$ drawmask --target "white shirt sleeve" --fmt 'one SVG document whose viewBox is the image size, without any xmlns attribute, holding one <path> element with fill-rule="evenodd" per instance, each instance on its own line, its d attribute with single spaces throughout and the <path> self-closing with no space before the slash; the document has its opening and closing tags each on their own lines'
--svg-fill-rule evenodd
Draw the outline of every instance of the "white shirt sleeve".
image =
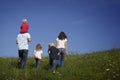
<svg viewBox="0 0 120 80">
<path fill-rule="evenodd" d="M 30 34 L 28 33 L 27 32 L 27 37 L 30 38 L 31 38 Z"/>
</svg>

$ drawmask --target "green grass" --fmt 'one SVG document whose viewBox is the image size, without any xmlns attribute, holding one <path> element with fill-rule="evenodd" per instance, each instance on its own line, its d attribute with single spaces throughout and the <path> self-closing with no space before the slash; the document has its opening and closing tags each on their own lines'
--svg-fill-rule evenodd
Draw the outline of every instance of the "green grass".
<svg viewBox="0 0 120 80">
<path fill-rule="evenodd" d="M 69 55 L 65 57 L 65 67 L 63 68 L 59 68 L 56 70 L 60 73 L 53 74 L 49 68 L 48 62 L 49 64 L 49 59 L 48 57 L 44 57 L 42 63 L 41 61 L 40 67 L 37 71 L 35 67 L 35 62 L 34 58 L 30 57 L 28 58 L 27 63 L 24 69 L 21 69 L 23 70 L 17 68 L 17 58 L 13 58 L 3 57 L 0 58 L 0 80 L 120 80 L 120 49 L 111 49 L 113 50 L 108 50 L 99 52 L 95 52 L 87 54 L 78 54 L 72 53 Z"/>
</svg>

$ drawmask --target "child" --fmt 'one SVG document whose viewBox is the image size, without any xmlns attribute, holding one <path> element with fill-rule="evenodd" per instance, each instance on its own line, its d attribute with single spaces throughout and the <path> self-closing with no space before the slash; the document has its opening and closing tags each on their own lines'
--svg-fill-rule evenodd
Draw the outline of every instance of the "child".
<svg viewBox="0 0 120 80">
<path fill-rule="evenodd" d="M 48 48 L 49 60 L 50 67 L 52 70 L 54 74 L 57 67 L 57 65 L 59 65 L 60 64 L 59 59 L 59 54 L 60 54 L 58 49 L 54 46 L 54 43 L 50 43 L 48 44 L 49 50 Z"/>
<path fill-rule="evenodd" d="M 28 33 L 28 29 L 29 27 L 27 23 L 27 19 L 23 19 L 22 22 L 22 24 L 20 28 L 20 33 Z"/>
<path fill-rule="evenodd" d="M 42 46 L 39 44 L 38 45 L 37 43 L 36 48 L 34 51 L 34 55 L 36 62 L 36 68 L 38 69 L 40 65 L 40 62 L 43 56 Z"/>
</svg>

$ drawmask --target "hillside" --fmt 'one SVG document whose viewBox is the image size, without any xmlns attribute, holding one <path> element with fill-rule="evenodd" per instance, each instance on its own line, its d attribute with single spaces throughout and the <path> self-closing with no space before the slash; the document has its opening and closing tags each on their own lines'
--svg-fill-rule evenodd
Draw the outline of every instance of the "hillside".
<svg viewBox="0 0 120 80">
<path fill-rule="evenodd" d="M 42 62 L 41 63 L 40 67 L 37 71 L 35 67 L 35 62 L 34 58 L 30 57 L 28 58 L 27 63 L 25 69 L 21 70 L 17 68 L 17 58 L 6 58 L 1 57 L 0 60 L 0 80 L 120 80 L 120 49 L 113 49 L 111 50 L 103 51 L 99 52 L 95 52 L 86 54 L 74 54 L 74 53 L 67 56 L 66 55 L 65 62 L 65 67 L 63 68 L 58 68 L 58 70 L 56 70 L 60 73 L 53 74 L 49 69 L 48 62 L 49 62 L 48 57 L 44 57 Z"/>
</svg>

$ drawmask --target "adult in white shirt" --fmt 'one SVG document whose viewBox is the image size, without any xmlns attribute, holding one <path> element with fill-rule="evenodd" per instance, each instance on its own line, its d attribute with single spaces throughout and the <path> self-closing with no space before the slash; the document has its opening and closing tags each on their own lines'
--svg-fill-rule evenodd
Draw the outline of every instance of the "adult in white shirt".
<svg viewBox="0 0 120 80">
<path fill-rule="evenodd" d="M 16 44 L 18 44 L 18 48 L 19 62 L 21 64 L 17 65 L 19 66 L 19 68 L 23 69 L 21 68 L 25 68 L 24 67 L 27 59 L 29 46 L 28 42 L 32 41 L 31 40 L 30 34 L 28 33 L 19 33 L 16 40 Z"/>
<path fill-rule="evenodd" d="M 61 57 L 60 55 L 60 63 L 61 67 L 64 67 L 64 59 L 65 55 L 68 55 L 68 43 L 66 42 L 68 42 L 66 34 L 64 32 L 60 32 L 60 33 L 56 40 L 56 47 L 59 49 Z"/>
</svg>

